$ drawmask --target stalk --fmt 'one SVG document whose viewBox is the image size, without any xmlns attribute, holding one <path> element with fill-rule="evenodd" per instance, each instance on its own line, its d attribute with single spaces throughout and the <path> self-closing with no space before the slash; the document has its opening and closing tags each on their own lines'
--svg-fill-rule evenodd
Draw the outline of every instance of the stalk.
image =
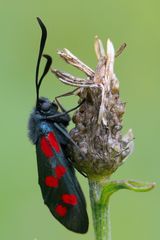
<svg viewBox="0 0 160 240">
<path fill-rule="evenodd" d="M 96 240 L 111 240 L 111 223 L 110 219 L 109 202 L 109 196 L 107 199 L 106 203 L 104 204 L 100 202 L 102 190 L 104 185 L 102 182 L 98 181 L 89 180 L 90 197 L 92 212 L 93 222 Z"/>
<path fill-rule="evenodd" d="M 126 44 L 122 44 L 120 48 L 115 52 L 112 42 L 108 39 L 105 49 L 100 39 L 96 37 L 94 46 L 98 62 L 95 71 L 88 66 L 67 49 L 63 49 L 57 53 L 69 64 L 83 72 L 87 76 L 83 79 L 61 71 L 54 69 L 52 71 L 63 83 L 77 87 L 72 93 L 78 95 L 81 105 L 72 118 L 75 126 L 70 132 L 70 136 L 75 143 L 68 143 L 68 155 L 70 159 L 79 172 L 88 177 L 90 192 L 90 196 L 93 220 L 96 240 L 111 240 L 111 229 L 109 207 L 110 196 L 115 192 L 122 189 L 132 190 L 136 192 L 145 192 L 154 188 L 155 184 L 153 183 L 144 183 L 139 181 L 129 180 L 110 180 L 109 176 L 111 176 L 126 160 L 132 153 L 134 149 L 134 138 L 131 128 L 123 137 L 122 130 L 122 122 L 125 111 L 126 103 L 121 101 L 120 96 L 119 81 L 114 71 L 114 61 L 122 52 L 126 46 Z"/>
</svg>

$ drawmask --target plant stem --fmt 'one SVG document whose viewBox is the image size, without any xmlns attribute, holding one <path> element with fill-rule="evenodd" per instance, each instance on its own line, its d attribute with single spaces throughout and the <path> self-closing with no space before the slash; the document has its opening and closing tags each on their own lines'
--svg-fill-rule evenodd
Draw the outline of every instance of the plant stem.
<svg viewBox="0 0 160 240">
<path fill-rule="evenodd" d="M 106 201 L 106 202 L 102 204 L 100 200 L 101 200 L 101 194 L 103 190 L 104 184 L 106 184 L 106 182 L 97 181 L 89 179 L 90 195 L 91 204 L 93 220 L 94 228 L 95 232 L 96 240 L 111 240 L 111 225 L 110 221 L 109 202 L 109 196 Z"/>
</svg>

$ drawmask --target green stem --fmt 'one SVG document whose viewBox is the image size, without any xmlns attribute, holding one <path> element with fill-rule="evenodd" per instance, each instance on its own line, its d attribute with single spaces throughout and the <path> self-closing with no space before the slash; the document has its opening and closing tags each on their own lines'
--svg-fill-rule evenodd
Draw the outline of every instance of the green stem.
<svg viewBox="0 0 160 240">
<path fill-rule="evenodd" d="M 103 190 L 103 188 L 106 183 L 100 181 L 90 180 L 89 181 L 90 192 L 90 196 L 92 211 L 93 221 L 96 239 L 97 240 L 111 240 L 111 225 L 110 221 L 109 202 L 109 196 L 105 202 L 105 204 L 102 204 L 101 199 L 101 194 Z"/>
<path fill-rule="evenodd" d="M 90 195 L 93 219 L 94 228 L 95 230 L 96 240 L 111 240 L 111 228 L 109 210 L 109 200 L 111 195 L 121 189 L 125 189 L 130 190 L 137 192 L 144 192 L 149 191 L 155 187 L 155 183 L 146 183 L 138 181 L 128 180 L 120 180 L 110 181 L 108 178 L 104 180 L 100 179 L 89 179 Z"/>
</svg>

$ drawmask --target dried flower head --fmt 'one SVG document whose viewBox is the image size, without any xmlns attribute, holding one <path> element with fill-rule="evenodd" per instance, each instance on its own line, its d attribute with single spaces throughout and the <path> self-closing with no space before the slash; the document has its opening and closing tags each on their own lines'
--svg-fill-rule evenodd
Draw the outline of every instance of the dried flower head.
<svg viewBox="0 0 160 240">
<path fill-rule="evenodd" d="M 114 72 L 114 59 L 122 52 L 126 45 L 124 43 L 115 54 L 113 44 L 109 39 L 107 42 L 106 54 L 100 38 L 96 37 L 95 44 L 95 50 L 98 62 L 95 72 L 66 49 L 57 52 L 67 63 L 68 63 L 78 68 L 86 74 L 86 79 L 78 78 L 66 73 L 53 69 L 52 72 L 64 83 L 77 87 L 75 92 L 79 97 L 81 101 L 86 100 L 74 114 L 73 119 L 75 126 L 69 133 L 78 146 L 79 150 L 73 146 L 68 148 L 68 153 L 78 170 L 86 174 L 90 178 L 102 178 L 110 175 L 124 162 L 126 158 L 133 151 L 133 135 L 131 130 L 123 137 L 121 133 L 122 125 L 122 118 L 125 111 L 125 103 L 121 101 L 119 94 L 119 82 Z"/>
</svg>

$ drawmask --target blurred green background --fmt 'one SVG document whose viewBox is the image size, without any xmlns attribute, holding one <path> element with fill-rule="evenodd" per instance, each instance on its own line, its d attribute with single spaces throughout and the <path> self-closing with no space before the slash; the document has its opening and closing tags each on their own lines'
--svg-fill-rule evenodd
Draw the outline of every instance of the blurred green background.
<svg viewBox="0 0 160 240">
<path fill-rule="evenodd" d="M 135 152 L 129 159 L 112 177 L 120 179 L 127 178 L 146 180 L 158 182 L 156 189 L 148 193 L 137 193 L 126 191 L 120 191 L 111 198 L 111 215 L 113 240 L 155 240 L 160 239 L 160 194 L 159 190 L 160 170 L 160 106 L 159 102 L 160 96 L 160 45 L 159 14 L 160 4 L 159 0 L 146 1 L 108 0 L 92 1 L 76 1 L 70 0 L 66 1 L 58 0 L 52 1 L 22 0 L 8 1 L 0 0 L 0 81 L 1 99 L 0 103 L 1 115 L 0 187 L 0 239 L 7 240 L 72 240 L 77 239 L 89 240 L 94 238 L 89 200 L 87 180 L 78 175 L 87 199 L 90 218 L 90 225 L 89 232 L 85 235 L 79 235 L 68 231 L 53 218 L 43 203 L 39 187 L 37 183 L 37 171 L 35 150 L 28 140 L 27 135 L 27 123 L 29 114 L 35 102 L 35 90 L 34 85 L 35 69 L 40 37 L 40 30 L 35 18 L 40 15 L 48 29 L 48 38 L 45 52 L 53 55 L 55 67 L 68 71 L 80 76 L 79 72 L 66 65 L 56 54 L 56 50 L 65 47 L 69 49 L 76 55 L 94 69 L 96 65 L 96 59 L 93 48 L 94 35 L 98 35 L 105 42 L 108 37 L 113 41 L 116 49 L 125 41 L 128 46 L 124 53 L 116 60 L 116 73 L 120 81 L 122 99 L 127 102 L 127 109 L 124 121 L 124 132 L 132 127 L 135 137 Z M 47 77 L 41 91 L 42 95 L 47 96 L 53 99 L 55 96 L 65 92 L 71 88 L 61 83 L 50 73 Z M 71 97 L 62 100 L 63 105 L 68 109 L 76 105 L 76 99 Z"/>
</svg>

